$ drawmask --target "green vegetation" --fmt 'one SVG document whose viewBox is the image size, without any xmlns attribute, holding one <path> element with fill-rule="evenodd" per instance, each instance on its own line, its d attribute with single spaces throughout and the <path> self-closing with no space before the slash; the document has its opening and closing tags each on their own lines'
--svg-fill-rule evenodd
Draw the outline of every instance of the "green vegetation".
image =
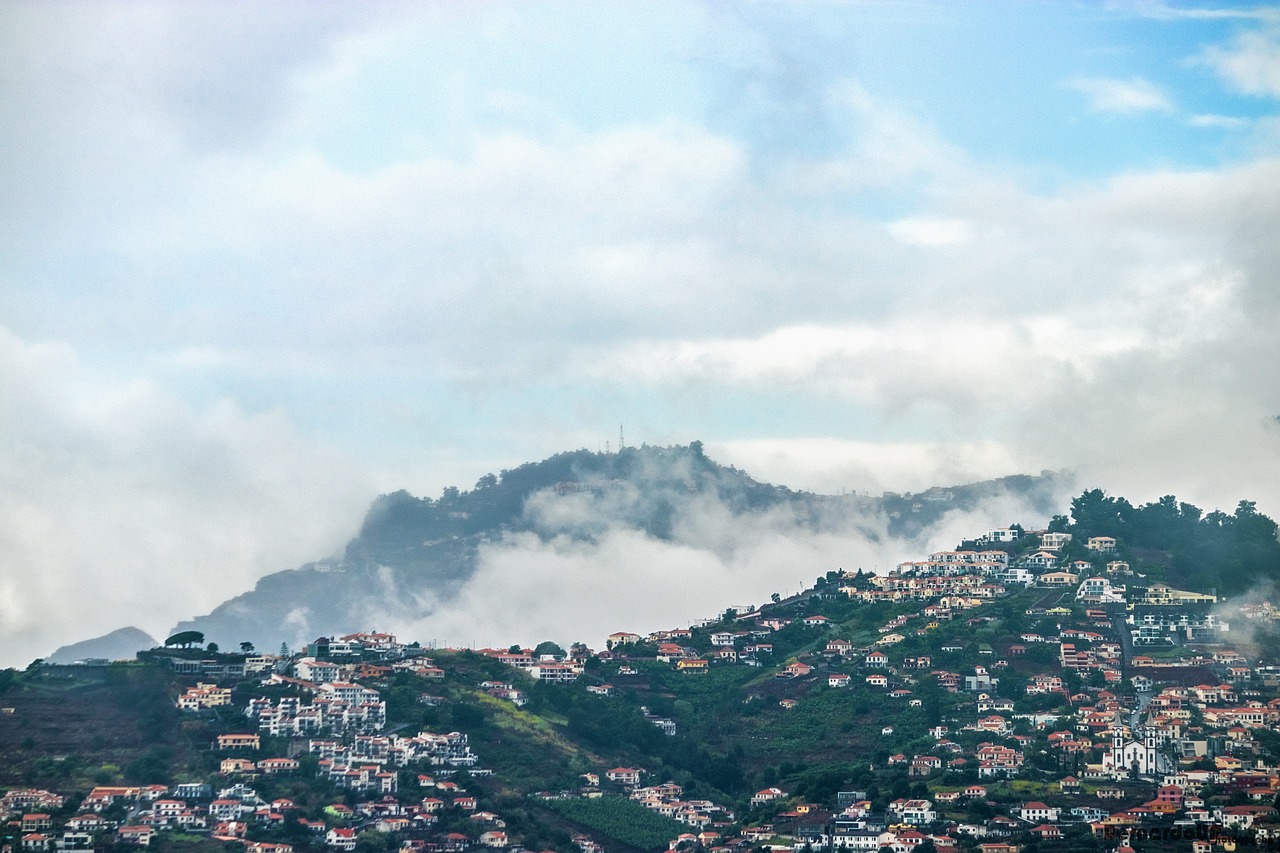
<svg viewBox="0 0 1280 853">
<path fill-rule="evenodd" d="M 164 643 L 165 646 L 181 646 L 186 648 L 190 648 L 204 643 L 204 633 L 197 631 L 182 631 L 167 638 Z"/>
<path fill-rule="evenodd" d="M 192 740 L 182 725 L 173 700 L 177 683 L 167 668 L 144 664 L 117 664 L 106 667 L 67 667 L 41 666 L 11 677 L 4 701 L 14 712 L 0 716 L 0 785 L 45 784 L 61 788 L 86 789 L 94 784 L 143 784 L 161 782 L 199 764 L 198 751 L 208 741 Z"/>
<path fill-rule="evenodd" d="M 1074 559 L 1079 555 L 1089 558 L 1080 539 L 1090 536 L 1110 536 L 1116 538 L 1122 551 L 1134 554 L 1152 580 L 1161 579 L 1173 586 L 1216 590 L 1220 594 L 1231 595 L 1249 590 L 1261 577 L 1276 581 L 1280 572 L 1280 548 L 1276 522 L 1257 511 L 1255 502 L 1242 499 L 1231 516 L 1218 510 L 1207 513 L 1170 495 L 1137 507 L 1124 498 L 1109 496 L 1099 489 L 1091 489 L 1072 500 L 1071 518 L 1056 516 L 1050 529 L 1076 533 L 1075 540 L 1063 555 Z"/>
<path fill-rule="evenodd" d="M 548 800 L 543 803 L 547 808 L 577 823 L 594 830 L 611 839 L 645 850 L 664 847 L 669 840 L 688 830 L 684 825 L 649 810 L 635 802 L 620 797 L 611 796 L 589 799 L 560 799 Z"/>
</svg>

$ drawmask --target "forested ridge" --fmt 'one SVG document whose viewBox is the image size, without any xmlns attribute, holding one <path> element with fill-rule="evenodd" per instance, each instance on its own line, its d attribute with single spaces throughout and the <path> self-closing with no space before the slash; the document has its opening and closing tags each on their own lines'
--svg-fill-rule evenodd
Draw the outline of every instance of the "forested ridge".
<svg viewBox="0 0 1280 853">
<path fill-rule="evenodd" d="M 1275 582 L 1280 571 L 1280 542 L 1277 538 L 1277 523 L 1257 510 L 1256 501 L 1240 500 L 1233 514 L 1216 510 L 1207 512 L 1170 494 L 1152 502 L 1136 506 L 1123 497 L 1110 496 L 1095 487 L 1072 500 L 1070 514 L 1055 516 L 1049 526 L 1050 531 L 1073 532 L 1075 548 L 1069 555 L 1082 548 L 1081 536 L 1111 536 L 1123 549 L 1164 570 L 1163 580 L 1176 588 L 1186 586 L 1215 591 L 1220 595 L 1237 595 L 1265 581 Z"/>
</svg>

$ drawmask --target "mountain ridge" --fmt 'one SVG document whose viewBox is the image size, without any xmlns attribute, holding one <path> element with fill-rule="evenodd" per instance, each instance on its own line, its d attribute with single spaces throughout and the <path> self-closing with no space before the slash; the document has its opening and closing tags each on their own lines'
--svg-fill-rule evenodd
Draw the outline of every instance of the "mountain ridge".
<svg viewBox="0 0 1280 853">
<path fill-rule="evenodd" d="M 628 529 L 662 542 L 688 535 L 679 528 L 685 515 L 708 506 L 737 524 L 781 514 L 799 530 L 818 533 L 853 528 L 873 542 L 883 537 L 906 539 L 917 536 L 954 509 L 971 509 L 993 496 L 1016 494 L 1047 517 L 1058 504 L 1067 475 L 1047 471 L 1038 476 L 1019 475 L 946 488 L 936 487 L 918 495 L 886 493 L 880 496 L 820 495 L 757 481 L 744 471 L 712 461 L 697 440 L 688 445 L 627 447 L 612 453 L 569 451 L 480 478 L 472 490 L 447 487 L 439 498 L 415 497 L 403 489 L 379 496 L 372 503 L 357 533 L 339 556 L 264 576 L 253 588 L 229 599 L 203 616 L 179 623 L 171 632 L 197 630 L 225 645 L 249 641 L 261 648 L 275 648 L 282 642 L 297 644 L 323 634 L 348 632 L 386 623 L 387 616 L 416 620 L 449 605 L 475 572 L 480 549 L 518 534 L 531 534 L 544 542 L 561 536 L 590 543 L 612 530 Z M 713 547 L 694 540 L 693 547 Z"/>
</svg>

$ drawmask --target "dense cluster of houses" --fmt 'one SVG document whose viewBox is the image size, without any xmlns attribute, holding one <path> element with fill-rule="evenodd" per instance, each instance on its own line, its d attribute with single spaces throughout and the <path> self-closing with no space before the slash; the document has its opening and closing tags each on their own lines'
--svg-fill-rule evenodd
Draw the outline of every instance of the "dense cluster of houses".
<svg viewBox="0 0 1280 853">
<path fill-rule="evenodd" d="M 1280 698 L 1275 698 L 1275 667 L 1248 660 L 1230 648 L 1201 652 L 1186 650 L 1171 659 L 1130 656 L 1131 690 L 1123 692 L 1125 638 L 1137 646 L 1157 635 L 1165 642 L 1223 642 L 1229 627 L 1208 610 L 1217 598 L 1158 584 L 1128 589 L 1114 579 L 1135 576 L 1126 562 L 1110 560 L 1101 574 L 1090 561 L 1078 561 L 1059 572 L 1055 552 L 1070 541 L 1070 534 L 1041 534 L 1040 549 L 1009 565 L 1003 552 L 937 552 L 924 561 L 899 564 L 896 573 L 841 590 L 860 601 L 931 601 L 916 614 L 899 615 L 879 629 L 891 641 L 860 648 L 839 639 L 826 643 L 826 657 L 856 663 L 862 680 L 891 698 L 913 702 L 911 688 L 924 669 L 946 691 L 976 693 L 972 718 L 957 730 L 997 737 L 968 750 L 951 740 L 946 725 L 930 730 L 937 742 L 931 754 L 890 756 L 888 765 L 904 771 L 908 778 L 930 779 L 930 799 L 892 803 L 887 814 L 869 814 L 870 802 L 854 802 L 838 813 L 808 806 L 809 821 L 793 828 L 792 845 L 796 850 L 819 847 L 906 851 L 929 841 L 937 850 L 953 849 L 965 839 L 981 839 L 983 853 L 1012 853 L 1020 839 L 1056 840 L 1073 825 L 1128 849 L 1128 840 L 1147 837 L 1186 838 L 1195 853 L 1234 849 L 1242 831 L 1260 842 L 1280 839 L 1275 805 L 1280 797 L 1280 773 L 1250 731 L 1280 726 Z M 918 636 L 1014 586 L 1065 590 L 1057 606 L 1035 606 L 1027 615 L 1053 618 L 1058 628 L 1051 637 L 1028 631 L 1003 649 L 979 648 L 991 661 L 968 674 L 933 668 L 929 655 L 893 655 L 892 649 L 916 623 Z M 983 784 L 951 789 L 942 781 L 950 771 L 977 771 L 977 778 L 997 784 L 1002 778 L 1025 775 L 1026 752 L 1038 744 L 1079 769 L 1079 776 L 1059 775 L 1054 806 L 1036 801 L 1008 809 L 990 800 Z M 1058 671 L 1039 672 L 1026 681 L 1025 697 L 1059 695 L 1063 707 L 1050 714 L 1021 711 L 1019 701 L 995 697 L 996 673 L 1035 644 L 1056 644 Z M 1001 813 L 979 825 L 945 817 L 946 811 L 978 798 Z M 1108 537 L 1091 537 L 1085 547 L 1096 554 L 1113 554 L 1117 543 Z M 1112 690 L 1091 685 L 1070 693 L 1067 678 L 1095 676 Z M 768 788 L 753 796 L 752 805 L 788 800 L 779 788 Z M 1118 811 L 1087 802 L 1139 798 L 1145 790 L 1151 795 Z M 1223 683 L 1179 683 L 1193 667 Z M 1276 618 L 1277 608 L 1252 604 L 1245 618 Z M 853 678 L 827 669 L 828 687 L 848 687 Z M 1229 793 L 1230 801 L 1208 804 L 1201 792 Z M 1007 530 L 989 533 L 989 541 L 1011 541 Z M 1083 614 L 1066 600 L 1072 589 Z M 796 818 L 794 811 L 782 811 L 776 818 Z M 1255 688 L 1272 687 L 1270 700 Z"/>
<path fill-rule="evenodd" d="M 1123 787 L 1094 786 L 1071 775 L 1060 776 L 1053 785 L 1041 784 L 1053 793 L 1051 801 L 994 802 L 991 783 L 930 787 L 929 797 L 895 799 L 878 812 L 863 791 L 840 792 L 836 809 L 798 801 L 777 787 L 762 789 L 751 798 L 751 807 L 776 807 L 768 822 L 744 830 L 744 835 L 791 839 L 788 847 L 797 851 L 813 849 L 892 850 L 906 853 L 927 842 L 941 852 L 976 847 L 984 853 L 1015 853 L 1025 840 L 1058 840 L 1071 831 L 1085 831 L 1123 851 L 1130 840 L 1142 838 L 1187 839 L 1194 853 L 1231 850 L 1239 843 L 1280 841 L 1276 804 L 1280 789 L 1276 768 L 1258 764 L 1246 769 L 1225 765 L 1212 770 L 1176 769 L 1157 775 L 1148 774 L 1147 785 L 1131 781 Z M 1215 789 L 1233 793 L 1236 804 L 1209 803 L 1204 795 Z M 964 818 L 974 803 L 985 805 L 990 817 L 977 823 Z M 889 762 L 919 768 L 919 760 L 898 755 Z M 1118 809 L 1107 801 L 1129 801 L 1129 806 Z M 940 769 L 936 762 L 926 766 L 925 776 Z"/>
<path fill-rule="evenodd" d="M 44 790 L 23 789 L 10 792 L 0 803 L 0 816 L 19 814 L 23 830 L 32 830 L 21 838 L 21 850 L 93 850 L 106 838 L 138 846 L 150 846 L 159 832 L 172 831 L 207 833 L 213 840 L 243 844 L 251 853 L 292 853 L 292 844 L 254 840 L 254 835 L 292 821 L 300 824 L 320 842 L 335 850 L 354 851 L 359 831 L 370 830 L 391 834 L 419 836 L 410 849 L 458 851 L 472 846 L 472 834 L 443 834 L 429 845 L 425 841 L 442 815 L 451 812 L 468 816 L 469 821 L 487 829 L 476 836 L 484 847 L 506 847 L 505 835 L 490 832 L 505 825 L 495 814 L 479 811 L 475 799 L 453 783 L 420 776 L 417 783 L 425 794 L 419 801 L 404 802 L 389 796 L 363 801 L 352 808 L 338 801 L 325 809 L 325 821 L 311 821 L 298 817 L 298 805 L 287 799 L 263 800 L 250 785 L 240 782 L 215 792 L 203 783 L 188 783 L 175 786 L 95 787 L 82 803 L 83 812 L 61 821 L 56 833 L 49 815 L 29 812 L 29 808 L 61 806 L 61 798 Z M 103 816 L 114 806 L 124 807 L 125 820 Z"/>
<path fill-rule="evenodd" d="M 630 794 L 630 799 L 664 816 L 701 830 L 713 825 L 725 826 L 734 820 L 734 814 L 725 807 L 705 799 L 684 799 L 682 787 L 672 782 L 640 788 L 638 775 Z M 616 778 L 620 783 L 622 778 Z"/>
<path fill-rule="evenodd" d="M 1256 803 L 1233 805 L 1207 805 L 1200 792 L 1215 784 L 1231 784 L 1223 774 L 1208 771 L 1201 773 L 1174 773 L 1161 778 L 1145 801 L 1117 811 L 1103 807 L 1108 798 L 1134 799 L 1119 789 L 1086 790 L 1073 776 L 1062 777 L 1052 805 L 1036 799 L 1004 804 L 990 801 L 991 791 L 983 784 L 934 791 L 930 798 L 891 800 L 883 811 L 876 812 L 863 792 L 841 792 L 837 811 L 802 802 L 776 814 L 767 829 L 776 835 L 779 825 L 790 825 L 794 850 L 826 848 L 878 851 L 886 847 L 905 853 L 928 841 L 938 850 L 955 850 L 963 845 L 990 853 L 999 845 L 1017 850 L 1017 839 L 1056 840 L 1080 826 L 1096 837 L 1118 841 L 1144 837 L 1199 839 L 1210 843 L 1196 850 L 1232 849 L 1237 841 L 1280 841 L 1280 824 L 1276 824 L 1274 773 L 1269 778 L 1254 773 Z M 999 813 L 981 822 L 950 819 L 948 813 L 960 814 L 972 802 L 996 808 Z M 769 796 L 768 802 L 787 799 L 778 789 L 765 789 L 757 797 Z"/>
<path fill-rule="evenodd" d="M 929 727 L 930 746 L 887 756 L 875 772 L 909 781 L 914 795 L 886 801 L 859 791 L 840 791 L 835 803 L 809 803 L 775 785 L 755 792 L 742 821 L 724 804 L 691 796 L 671 780 L 647 785 L 644 770 L 624 766 L 584 774 L 581 789 L 546 796 L 623 797 L 688 828 L 671 836 L 671 849 L 829 849 L 908 853 L 926 844 L 941 852 L 1018 853 L 1019 844 L 1087 831 L 1123 853 L 1141 833 L 1184 831 L 1194 853 L 1221 853 L 1231 838 L 1279 839 L 1280 772 L 1257 732 L 1280 728 L 1280 671 L 1229 648 L 1230 626 L 1214 612 L 1215 596 L 1147 583 L 1118 558 L 1119 542 L 1104 536 L 1087 537 L 1088 560 L 1060 561 L 1072 534 L 1016 528 L 990 530 L 975 547 L 936 552 L 882 576 L 840 573 L 828 592 L 872 605 L 890 603 L 895 614 L 857 644 L 837 635 L 828 616 L 805 610 L 805 596 L 790 609 L 737 607 L 733 618 L 643 635 L 617 631 L 600 652 L 576 645 L 565 655 L 515 647 L 482 651 L 536 681 L 567 684 L 607 697 L 617 690 L 609 681 L 584 677 L 590 659 L 605 661 L 618 680 L 639 674 L 641 646 L 649 660 L 695 679 L 713 667 L 775 665 L 773 634 L 796 622 L 827 635 L 808 652 L 777 662 L 769 682 L 782 709 L 797 709 L 815 689 L 870 691 L 889 707 L 920 708 L 922 680 L 954 696 L 959 715 Z M 293 853 L 272 830 L 298 823 L 331 850 L 354 851 L 361 831 L 375 830 L 400 840 L 405 853 L 459 853 L 470 848 L 520 848 L 503 821 L 454 781 L 455 774 L 487 775 L 464 732 L 388 731 L 386 701 L 372 684 L 399 671 L 438 681 L 447 675 L 427 653 L 384 632 L 318 639 L 297 656 L 247 654 L 238 662 L 175 657 L 169 665 L 196 681 L 175 699 L 185 713 L 202 714 L 233 704 L 227 678 L 255 678 L 277 690 L 244 706 L 244 729 L 217 735 L 218 784 L 94 788 L 72 816 L 53 818 L 65 803 L 61 794 L 37 789 L 13 789 L 0 798 L 0 814 L 18 833 L 18 853 L 93 849 L 104 839 L 146 847 L 163 831 L 192 832 L 246 845 L 247 853 Z M 263 801 L 254 780 L 304 772 L 304 768 L 354 796 L 355 807 L 334 802 L 321 821 L 307 821 L 289 800 Z M 910 652 L 900 650 L 908 637 L 958 636 L 992 623 L 980 608 L 1027 589 L 1039 591 L 1027 613 L 1036 628 L 991 644 L 953 639 L 916 641 Z M 473 684 L 475 691 L 521 707 L 528 701 L 519 679 Z M 1276 620 L 1280 611 L 1265 602 L 1238 609 L 1243 620 Z M 1013 779 L 1034 781 L 1037 795 L 1013 802 L 1005 795 Z M 436 830 L 444 815 L 465 816 L 470 832 Z M 677 733 L 676 721 L 644 710 L 646 719 L 670 736 Z M 573 842 L 584 853 L 604 853 L 602 842 L 579 833 Z M 1037 545 L 1014 558 L 1002 546 L 1035 535 Z M 264 744 L 289 744 L 284 754 L 269 754 Z"/>
<path fill-rule="evenodd" d="M 1114 558 L 1118 544 L 1111 536 L 1088 537 L 1083 544 L 1094 559 L 1062 562 L 1058 555 L 1073 539 L 1069 533 L 1003 529 L 987 533 L 991 544 L 1037 534 L 1038 548 L 1012 561 L 1005 550 L 985 549 L 936 552 L 923 561 L 902 563 L 888 576 L 847 576 L 839 591 L 858 602 L 925 602 L 918 612 L 897 615 L 882 626 L 870 647 L 831 637 L 820 650 L 779 664 L 775 678 L 806 683 L 819 679 L 836 690 L 862 683 L 909 707 L 921 705 L 913 690 L 920 678 L 931 677 L 943 690 L 971 695 L 972 719 L 931 729 L 936 745 L 930 754 L 889 756 L 886 765 L 928 785 L 929 797 L 893 801 L 879 814 L 865 798 L 855 796 L 838 811 L 798 801 L 777 787 L 762 789 L 749 799 L 751 808 L 775 808 L 768 820 L 730 826 L 705 813 L 693 825 L 703 831 L 672 839 L 672 847 L 732 847 L 745 843 L 796 849 L 846 849 L 906 853 L 927 842 L 940 851 L 977 847 L 983 853 L 1015 853 L 1025 840 L 1053 841 L 1082 828 L 1127 853 L 1130 841 L 1144 837 L 1187 838 L 1194 853 L 1231 850 L 1243 831 L 1262 841 L 1280 838 L 1275 805 L 1280 792 L 1280 776 L 1249 731 L 1280 725 L 1280 697 L 1264 701 L 1257 690 L 1240 690 L 1237 685 L 1259 685 L 1272 670 L 1229 649 L 1185 652 L 1172 661 L 1131 654 L 1126 668 L 1125 645 L 1222 642 L 1230 629 L 1211 610 L 1217 598 L 1156 583 L 1145 585 L 1128 563 Z M 1055 623 L 1054 632 L 1026 632 L 998 649 L 978 643 L 979 664 L 955 672 L 935 666 L 933 654 L 894 654 L 893 647 L 1018 590 L 1045 590 L 1045 596 L 1026 615 Z M 691 676 L 722 664 L 761 665 L 773 652 L 768 636 L 793 620 L 743 607 L 736 621 L 742 627 L 695 636 L 691 630 L 612 634 L 604 658 L 642 642 L 656 647 L 655 659 Z M 1021 699 L 997 696 L 1001 671 L 1039 645 L 1054 648 L 1053 666 L 1026 679 Z M 1015 778 L 1053 779 L 1051 804 L 1030 799 L 1012 806 L 989 799 L 993 789 Z M 637 788 L 633 796 L 665 814 L 698 814 L 682 805 L 676 785 Z M 1188 667 L 1199 667 L 1221 678 L 1223 683 L 1172 684 Z M 1031 753 L 1051 754 L 1079 775 L 1053 773 L 1028 761 Z M 1061 704 L 1049 714 L 1022 707 L 1024 699 L 1056 696 Z M 982 802 L 995 816 L 979 823 L 963 820 L 965 805 Z M 1200 794 L 1216 789 L 1248 802 L 1210 803 Z M 1246 618 L 1276 619 L 1280 610 L 1253 604 Z M 797 618 L 808 628 L 827 628 L 829 619 L 815 613 Z M 973 644 L 940 644 L 940 656 L 972 651 Z M 949 774 L 971 774 L 980 784 L 948 786 Z M 804 699 L 786 695 L 778 704 L 796 709 Z M 991 617 L 971 617 L 968 625 L 981 628 Z M 633 770 L 611 770 L 619 781 Z M 951 739 L 963 733 L 970 747 Z"/>
<path fill-rule="evenodd" d="M 586 657 L 585 653 L 568 657 L 552 655 L 536 655 L 533 649 L 513 650 L 496 650 L 484 650 L 484 653 L 506 664 L 522 671 L 535 680 L 552 683 L 566 683 L 576 681 L 582 673 Z"/>
<path fill-rule="evenodd" d="M 95 787 L 81 802 L 82 813 L 55 820 L 49 814 L 63 806 L 63 795 L 36 789 L 13 790 L 0 799 L 0 816 L 18 823 L 20 849 L 4 853 L 98 849 L 104 840 L 148 847 L 160 832 L 207 833 L 212 839 L 245 844 L 248 853 L 292 853 L 288 843 L 254 840 L 289 822 L 302 824 L 322 844 L 335 850 L 354 851 L 359 832 L 370 829 L 403 836 L 421 851 L 461 851 L 479 842 L 493 848 L 507 846 L 499 817 L 478 810 L 476 800 L 448 777 L 460 769 L 483 775 L 466 733 L 383 734 L 387 708 L 378 690 L 358 682 L 403 670 L 433 680 L 445 674 L 416 648 L 399 644 L 392 634 L 371 633 L 316 640 L 301 657 L 255 655 L 252 670 L 266 686 L 287 688 L 296 695 L 251 699 L 243 710 L 248 730 L 218 734 L 209 747 L 218 757 L 219 778 L 231 784 L 216 791 L 208 784 Z M 369 798 L 353 809 L 338 802 L 327 808 L 324 821 L 307 821 L 288 800 L 262 801 L 252 786 L 255 779 L 302 773 L 300 756 L 264 754 L 264 739 L 274 739 L 315 756 L 314 773 L 335 786 Z M 178 696 L 175 703 L 181 711 L 199 713 L 229 705 L 232 689 L 201 680 Z M 480 818 L 480 833 L 431 833 L 440 816 L 452 810 Z M 425 795 L 415 804 L 398 796 L 401 768 L 430 768 L 435 775 L 417 774 L 415 784 Z M 169 665 L 178 671 L 205 677 L 208 667 L 194 667 L 189 659 L 176 658 Z"/>
<path fill-rule="evenodd" d="M 275 701 L 268 699 L 251 699 L 245 711 L 247 718 L 256 723 L 260 731 L 271 736 L 303 736 L 324 732 L 360 734 L 382 730 L 386 720 L 386 709 L 377 692 L 361 686 L 344 682 L 328 682 L 318 685 L 308 684 L 303 687 L 314 695 L 308 700 L 298 697 L 282 697 Z"/>
</svg>

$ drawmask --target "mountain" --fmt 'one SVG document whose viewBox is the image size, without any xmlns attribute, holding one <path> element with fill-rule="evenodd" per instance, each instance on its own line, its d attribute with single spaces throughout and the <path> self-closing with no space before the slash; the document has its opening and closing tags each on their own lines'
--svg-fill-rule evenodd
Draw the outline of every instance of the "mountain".
<svg viewBox="0 0 1280 853">
<path fill-rule="evenodd" d="M 263 649 L 302 643 L 319 636 L 418 620 L 454 606 L 486 550 L 566 541 L 588 547 L 624 530 L 645 542 L 670 543 L 696 551 L 721 553 L 734 547 L 728 531 L 774 526 L 793 536 L 848 534 L 869 541 L 917 538 L 951 512 L 972 510 L 987 500 L 1013 495 L 1022 506 L 1047 518 L 1059 503 L 1066 483 L 1060 475 L 1019 476 L 908 495 L 818 495 L 756 481 L 744 471 L 712 461 L 697 441 L 687 446 L 626 448 L 614 453 L 571 451 L 480 478 L 470 492 L 448 487 L 439 499 L 416 497 L 402 490 L 375 499 L 357 534 L 340 556 L 265 576 L 254 589 L 225 602 L 208 614 L 176 626 L 173 631 L 198 630 L 227 648 L 248 640 Z"/>
<path fill-rule="evenodd" d="M 126 627 L 111 632 L 105 635 L 60 647 L 46 658 L 45 662 L 53 664 L 69 664 L 79 660 L 98 658 L 114 661 L 135 659 L 137 650 L 150 649 L 159 645 L 157 641 L 145 632 L 135 627 Z"/>
</svg>

